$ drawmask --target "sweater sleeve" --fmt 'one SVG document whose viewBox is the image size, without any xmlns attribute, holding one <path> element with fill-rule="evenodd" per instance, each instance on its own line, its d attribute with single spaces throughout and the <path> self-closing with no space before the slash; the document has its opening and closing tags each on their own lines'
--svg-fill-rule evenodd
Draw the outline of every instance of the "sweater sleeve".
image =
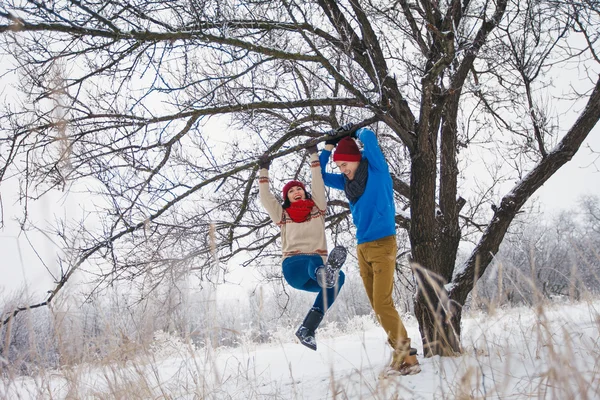
<svg viewBox="0 0 600 400">
<path fill-rule="evenodd" d="M 317 206 L 321 211 L 325 211 L 327 206 L 327 201 L 325 191 L 325 187 L 323 177 L 321 172 L 321 168 L 319 159 L 316 153 L 315 153 L 310 156 L 311 175 L 312 179 L 311 184 L 312 194 L 313 200 Z"/>
<path fill-rule="evenodd" d="M 267 212 L 274 223 L 278 225 L 281 223 L 283 211 L 283 207 L 282 206 L 272 193 L 270 189 L 270 182 L 267 168 L 262 168 L 259 172 L 259 195 L 261 203 Z"/>
<path fill-rule="evenodd" d="M 356 132 L 357 138 L 364 144 L 363 154 L 368 160 L 369 166 L 379 171 L 384 172 L 389 172 L 389 168 L 384 156 L 381 150 L 374 132 L 366 128 L 361 128 Z"/>
<path fill-rule="evenodd" d="M 321 171 L 324 183 L 326 186 L 341 190 L 344 190 L 344 179 L 342 175 L 343 174 L 326 173 L 326 166 L 329 160 L 332 151 L 322 150 L 319 159 Z"/>
</svg>

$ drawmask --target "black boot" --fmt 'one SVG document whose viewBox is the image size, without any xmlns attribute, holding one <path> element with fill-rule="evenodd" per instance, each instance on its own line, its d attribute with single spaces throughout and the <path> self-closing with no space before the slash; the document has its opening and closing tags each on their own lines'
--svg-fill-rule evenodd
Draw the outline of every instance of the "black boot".
<svg viewBox="0 0 600 400">
<path fill-rule="evenodd" d="M 302 324 L 295 333 L 298 338 L 302 344 L 311 349 L 316 351 L 317 347 L 315 337 L 315 332 L 317 328 L 322 320 L 324 315 L 318 308 L 313 307 L 309 311 L 304 320 Z"/>
</svg>

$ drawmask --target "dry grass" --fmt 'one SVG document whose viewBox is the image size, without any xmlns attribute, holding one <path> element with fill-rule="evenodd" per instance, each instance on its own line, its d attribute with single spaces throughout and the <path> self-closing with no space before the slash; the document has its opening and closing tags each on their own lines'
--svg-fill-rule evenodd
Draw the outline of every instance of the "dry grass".
<svg viewBox="0 0 600 400">
<path fill-rule="evenodd" d="M 302 346 L 287 342 L 294 332 L 288 327 L 274 330 L 271 334 L 275 341 L 269 344 L 257 344 L 247 339 L 237 348 L 211 346 L 214 329 L 208 329 L 202 346 L 196 346 L 191 337 L 155 331 L 153 337 L 133 337 L 113 313 L 102 320 L 103 334 L 84 346 L 77 318 L 71 318 L 66 305 L 51 315 L 52 334 L 36 329 L 40 322 L 31 319 L 34 313 L 26 313 L 30 319 L 21 322 L 18 329 L 28 328 L 20 337 L 27 337 L 29 350 L 23 356 L 9 359 L 7 328 L 3 332 L 4 351 L 0 360 L 0 399 L 291 399 L 317 398 L 340 399 L 563 399 L 600 399 L 600 301 L 584 294 L 578 302 L 558 301 L 550 302 L 540 293 L 534 293 L 534 306 L 508 308 L 497 303 L 501 296 L 485 305 L 485 311 L 473 310 L 463 315 L 462 338 L 463 355 L 455 357 L 421 359 L 423 372 L 415 376 L 378 380 L 377 376 L 386 361 L 376 343 L 386 346 L 375 327 L 362 318 L 348 324 L 351 332 L 343 331 L 334 323 L 321 329 L 319 353 L 303 352 Z M 416 321 L 409 318 L 406 323 L 411 337 L 419 336 Z M 54 351 L 58 360 L 53 367 L 48 365 L 46 351 Z M 215 317 L 210 326 L 218 326 L 215 310 L 202 310 Z M 339 339 L 347 345 L 339 349 L 334 346 Z M 474 298 L 471 304 L 481 304 L 482 300 Z"/>
<path fill-rule="evenodd" d="M 279 351 L 275 345 L 260 345 L 257 350 L 253 344 L 241 349 L 197 348 L 188 340 L 166 337 L 142 344 L 109 353 L 101 359 L 79 365 L 66 365 L 56 369 L 42 369 L 29 376 L 23 376 L 4 363 L 0 399 L 44 398 L 55 399 L 268 399 L 307 398 L 305 393 L 314 393 L 314 386 L 323 387 L 323 398 L 342 399 L 400 399 L 404 398 L 483 399 L 492 398 L 517 399 L 591 399 L 600 397 L 600 342 L 600 320 L 597 300 L 570 304 L 545 304 L 532 308 L 496 309 L 493 314 L 477 312 L 466 319 L 463 336 L 464 353 L 461 357 L 423 359 L 423 372 L 417 376 L 378 380 L 376 376 L 382 363 L 375 359 L 366 359 L 362 365 L 347 369 L 338 367 L 340 360 L 349 355 L 340 354 L 329 362 L 329 373 L 314 382 L 306 382 L 305 372 L 292 359 L 288 360 L 288 379 L 270 380 L 265 371 L 266 365 L 253 362 L 253 357 L 263 351 Z M 363 337 L 356 341 L 356 349 L 369 353 L 368 339 Z M 280 344 L 281 352 L 289 352 L 290 344 Z"/>
</svg>

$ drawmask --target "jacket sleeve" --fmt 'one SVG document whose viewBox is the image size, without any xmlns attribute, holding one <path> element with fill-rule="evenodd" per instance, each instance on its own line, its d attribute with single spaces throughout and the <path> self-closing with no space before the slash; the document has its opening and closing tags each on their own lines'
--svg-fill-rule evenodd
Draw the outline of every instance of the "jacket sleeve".
<svg viewBox="0 0 600 400">
<path fill-rule="evenodd" d="M 267 212 L 274 223 L 278 225 L 281 223 L 283 212 L 283 207 L 275 197 L 270 190 L 270 182 L 267 168 L 262 168 L 259 172 L 259 195 L 261 203 Z"/>
<path fill-rule="evenodd" d="M 366 128 L 360 128 L 356 133 L 357 138 L 362 142 L 364 146 L 363 150 L 363 154 L 368 160 L 369 166 L 379 171 L 384 172 L 389 172 L 389 168 L 384 156 L 381 150 L 374 132 Z"/>
<path fill-rule="evenodd" d="M 327 201 L 325 191 L 325 187 L 320 165 L 319 159 L 316 153 L 315 153 L 310 156 L 311 175 L 312 179 L 311 184 L 312 194 L 313 200 L 317 206 L 321 211 L 325 211 L 327 206 Z"/>
<path fill-rule="evenodd" d="M 322 151 L 319 157 L 321 172 L 325 186 L 326 186 L 341 190 L 344 190 L 344 179 L 342 174 L 327 173 L 326 170 L 326 166 L 329 160 L 332 151 L 323 150 Z"/>
</svg>

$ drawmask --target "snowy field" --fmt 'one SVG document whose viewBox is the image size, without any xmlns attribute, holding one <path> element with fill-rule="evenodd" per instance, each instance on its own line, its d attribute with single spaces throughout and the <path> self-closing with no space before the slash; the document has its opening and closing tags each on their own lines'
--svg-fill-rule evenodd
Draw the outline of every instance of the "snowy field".
<svg viewBox="0 0 600 400">
<path fill-rule="evenodd" d="M 537 309 L 517 308 L 467 316 L 463 320 L 463 344 L 465 352 L 460 358 L 420 358 L 423 371 L 418 375 L 380 380 L 378 374 L 391 358 L 383 331 L 368 318 L 353 320 L 353 334 L 336 335 L 334 328 L 326 328 L 318 332 L 318 352 L 311 351 L 292 340 L 293 330 L 280 335 L 291 340 L 278 343 L 257 345 L 247 344 L 239 348 L 195 349 L 171 337 L 157 337 L 153 344 L 144 354 L 132 359 L 117 361 L 100 366 L 82 365 L 58 371 L 48 371 L 35 377 L 2 377 L 0 399 L 246 399 L 571 399 L 600 399 L 600 301 L 574 304 L 556 304 Z M 412 339 L 419 336 L 416 321 L 405 317 L 407 328 Z M 420 342 L 413 339 L 413 345 L 422 353 Z"/>
</svg>

